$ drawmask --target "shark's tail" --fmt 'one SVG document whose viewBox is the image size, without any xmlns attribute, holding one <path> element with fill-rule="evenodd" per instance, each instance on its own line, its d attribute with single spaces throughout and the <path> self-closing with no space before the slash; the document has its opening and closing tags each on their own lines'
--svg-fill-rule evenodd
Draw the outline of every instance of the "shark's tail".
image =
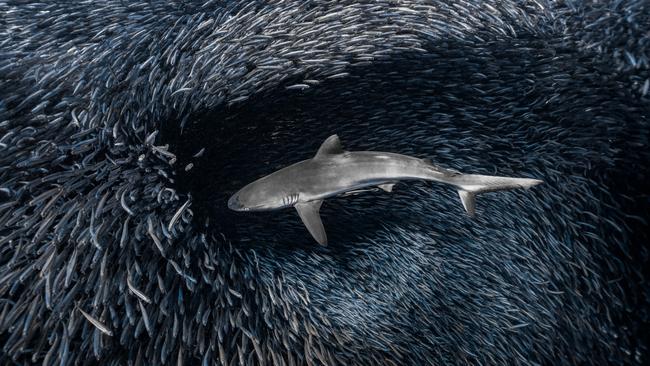
<svg viewBox="0 0 650 366">
<path fill-rule="evenodd" d="M 514 178 L 494 176 L 476 175 L 471 174 L 467 175 L 464 174 L 459 176 L 455 184 L 458 188 L 459 195 L 464 208 L 470 216 L 475 216 L 475 196 L 482 193 L 519 188 L 529 188 L 544 182 L 540 180 L 524 178 Z"/>
</svg>

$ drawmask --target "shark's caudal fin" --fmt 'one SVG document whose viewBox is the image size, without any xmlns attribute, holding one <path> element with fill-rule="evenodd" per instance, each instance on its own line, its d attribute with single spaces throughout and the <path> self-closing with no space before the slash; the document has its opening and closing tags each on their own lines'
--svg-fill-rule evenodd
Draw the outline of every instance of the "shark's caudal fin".
<svg viewBox="0 0 650 366">
<path fill-rule="evenodd" d="M 544 182 L 540 180 L 524 178 L 513 178 L 493 176 L 477 175 L 462 175 L 461 181 L 457 185 L 460 198 L 464 208 L 470 216 L 475 216 L 476 195 L 481 193 L 521 188 L 529 188 Z"/>
</svg>

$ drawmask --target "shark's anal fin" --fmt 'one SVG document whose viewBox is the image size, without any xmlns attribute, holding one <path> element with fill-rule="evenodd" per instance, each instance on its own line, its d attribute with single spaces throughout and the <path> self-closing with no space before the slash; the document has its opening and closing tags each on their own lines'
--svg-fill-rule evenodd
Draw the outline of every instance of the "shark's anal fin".
<svg viewBox="0 0 650 366">
<path fill-rule="evenodd" d="M 295 207 L 302 221 L 310 233 L 320 245 L 327 245 L 327 236 L 322 221 L 320 217 L 319 210 L 322 204 L 323 200 L 316 200 L 318 201 L 313 201 L 295 204 Z"/>
<path fill-rule="evenodd" d="M 392 192 L 393 188 L 396 183 L 384 183 L 386 184 L 382 184 L 378 185 L 378 187 L 386 192 Z"/>
<path fill-rule="evenodd" d="M 459 190 L 458 193 L 460 197 L 463 206 L 470 217 L 476 216 L 475 215 L 475 203 L 476 205 L 475 193 L 466 191 L 464 190 Z"/>
<path fill-rule="evenodd" d="M 321 157 L 327 155 L 342 154 L 344 151 L 338 136 L 336 134 L 329 137 L 322 143 L 315 156 L 315 158 Z"/>
</svg>

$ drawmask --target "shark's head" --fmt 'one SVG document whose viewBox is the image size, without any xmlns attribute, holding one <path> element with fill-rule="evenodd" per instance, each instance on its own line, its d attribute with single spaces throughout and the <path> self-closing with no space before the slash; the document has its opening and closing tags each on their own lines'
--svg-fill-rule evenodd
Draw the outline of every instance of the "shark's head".
<svg viewBox="0 0 650 366">
<path fill-rule="evenodd" d="M 231 210 L 240 211 L 260 211 L 277 209 L 290 206 L 294 203 L 293 196 L 286 193 L 284 187 L 269 183 L 262 179 L 249 184 L 231 196 L 228 202 L 228 206 Z"/>
</svg>

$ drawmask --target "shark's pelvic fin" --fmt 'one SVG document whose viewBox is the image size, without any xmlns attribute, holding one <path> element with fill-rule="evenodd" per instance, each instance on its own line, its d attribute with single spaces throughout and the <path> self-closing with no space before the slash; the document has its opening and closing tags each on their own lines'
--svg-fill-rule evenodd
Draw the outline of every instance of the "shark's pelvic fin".
<svg viewBox="0 0 650 366">
<path fill-rule="evenodd" d="M 463 190 L 459 190 L 458 193 L 460 197 L 463 206 L 469 216 L 473 217 L 475 214 L 475 204 L 476 202 L 474 193 Z"/>
<path fill-rule="evenodd" d="M 346 197 L 356 195 L 367 192 L 369 192 L 377 189 L 373 188 L 370 188 L 372 189 L 358 189 L 345 192 L 340 195 L 340 197 Z"/>
<path fill-rule="evenodd" d="M 340 154 L 344 152 L 340 141 L 338 135 L 335 134 L 329 137 L 322 143 L 315 156 L 315 158 L 322 156 L 329 155 Z"/>
<path fill-rule="evenodd" d="M 322 204 L 323 200 L 317 200 L 301 203 L 296 203 L 294 207 L 295 207 L 302 221 L 310 233 L 319 244 L 323 245 L 327 245 L 327 236 L 322 221 L 320 217 L 319 210 Z"/>
<path fill-rule="evenodd" d="M 393 188 L 396 183 L 385 183 L 387 184 L 382 184 L 378 185 L 379 188 L 387 192 L 392 192 Z"/>
</svg>

